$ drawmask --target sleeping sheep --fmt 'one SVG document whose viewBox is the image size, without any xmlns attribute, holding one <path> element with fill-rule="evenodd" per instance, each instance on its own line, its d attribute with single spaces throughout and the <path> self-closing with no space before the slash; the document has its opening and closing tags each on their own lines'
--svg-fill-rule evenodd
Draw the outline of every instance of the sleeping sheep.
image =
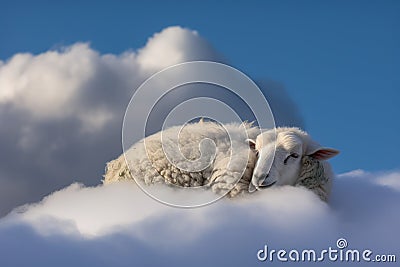
<svg viewBox="0 0 400 267">
<path fill-rule="evenodd" d="M 322 147 L 312 140 L 307 133 L 297 128 L 278 128 L 261 132 L 259 128 L 248 123 L 238 124 L 233 123 L 223 125 L 213 122 L 200 121 L 199 123 L 188 124 L 183 127 L 173 127 L 147 137 L 135 144 L 124 154 L 107 164 L 103 182 L 106 184 L 118 181 L 134 179 L 147 187 L 153 184 L 164 183 L 172 186 L 191 187 L 203 186 L 218 194 L 226 194 L 230 197 L 263 189 L 270 186 L 286 185 L 303 186 L 312 190 L 323 200 L 327 200 L 330 190 L 332 175 L 328 162 L 319 160 L 325 160 L 337 154 L 336 150 Z"/>
</svg>

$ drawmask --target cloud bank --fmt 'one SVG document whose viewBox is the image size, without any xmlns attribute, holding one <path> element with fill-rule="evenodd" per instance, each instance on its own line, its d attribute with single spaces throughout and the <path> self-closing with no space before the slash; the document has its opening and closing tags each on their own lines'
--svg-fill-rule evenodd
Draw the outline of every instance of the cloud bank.
<svg viewBox="0 0 400 267">
<path fill-rule="evenodd" d="M 143 48 L 136 50 L 129 50 L 119 55 L 109 54 L 102 54 L 92 49 L 88 43 L 78 43 L 56 50 L 52 50 L 36 55 L 28 53 L 19 53 L 4 61 L 0 61 L 0 146 L 0 216 L 4 215 L 14 207 L 29 202 L 34 202 L 54 191 L 76 182 L 92 185 L 100 183 L 106 162 L 121 154 L 121 130 L 124 111 L 135 89 L 152 74 L 168 66 L 186 61 L 201 60 L 226 61 L 212 46 L 195 31 L 179 27 L 169 27 L 151 37 Z M 189 87 L 168 95 L 155 114 L 160 114 L 169 110 L 182 100 L 192 97 L 207 94 L 238 107 L 238 102 L 232 96 L 209 87 L 203 89 Z M 280 124 L 304 125 L 295 108 L 289 112 L 278 107 L 294 106 L 282 87 L 268 86 L 264 91 L 271 95 L 268 100 L 274 104 L 273 110 Z M 156 132 L 162 116 L 158 115 L 151 125 Z"/>
<path fill-rule="evenodd" d="M 106 186 L 86 187 L 75 183 L 47 197 L 38 203 L 18 208 L 0 221 L 0 244 L 2 261 L 11 266 L 37 265 L 50 266 L 55 263 L 59 266 L 93 264 L 97 266 L 125 266 L 140 265 L 157 266 L 163 263 L 197 266 L 212 265 L 255 266 L 260 264 L 256 256 L 257 251 L 267 245 L 271 249 L 326 249 L 330 246 L 336 249 L 336 239 L 345 238 L 350 249 L 370 249 L 376 254 L 395 254 L 399 252 L 400 244 L 396 238 L 400 221 L 398 206 L 400 195 L 399 186 L 387 183 L 387 179 L 399 181 L 400 172 L 391 172 L 382 174 L 368 173 L 359 170 L 338 176 L 334 183 L 334 191 L 329 205 L 322 202 L 310 192 L 302 188 L 284 187 L 266 190 L 242 199 L 232 200 L 224 199 L 212 205 L 195 209 L 177 209 L 158 203 L 139 190 L 134 183 L 119 183 Z M 324 266 L 335 263 L 327 261 L 310 264 L 318 266 Z M 262 263 L 276 266 L 279 261 Z M 15 257 L 15 251 L 21 251 L 22 256 Z M 309 266 L 307 262 L 295 264 Z M 391 266 L 396 263 L 386 263 Z"/>
</svg>

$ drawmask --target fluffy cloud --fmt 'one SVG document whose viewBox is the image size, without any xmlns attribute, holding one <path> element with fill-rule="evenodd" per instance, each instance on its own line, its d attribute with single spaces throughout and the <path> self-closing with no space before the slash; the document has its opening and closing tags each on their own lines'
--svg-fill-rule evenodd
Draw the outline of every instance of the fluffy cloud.
<svg viewBox="0 0 400 267">
<path fill-rule="evenodd" d="M 2 260 L 10 265 L 20 266 L 39 263 L 43 266 L 49 266 L 58 261 L 62 264 L 72 263 L 76 265 L 93 264 L 97 266 L 131 266 L 136 264 L 154 266 L 167 262 L 179 265 L 203 266 L 205 264 L 217 265 L 228 264 L 235 266 L 251 266 L 259 264 L 256 257 L 257 251 L 267 245 L 272 249 L 326 249 L 330 246 L 336 249 L 336 240 L 341 237 L 346 239 L 350 249 L 370 249 L 376 254 L 396 254 L 400 248 L 398 240 L 395 238 L 400 220 L 397 204 L 400 200 L 400 193 L 397 187 L 389 184 L 382 185 L 380 181 L 388 176 L 400 179 L 400 172 L 390 172 L 383 175 L 358 171 L 339 175 L 335 181 L 332 199 L 329 205 L 322 202 L 310 192 L 301 188 L 285 187 L 266 190 L 242 199 L 230 200 L 224 199 L 216 203 L 205 207 L 193 209 L 177 209 L 158 203 L 139 190 L 134 183 L 121 183 L 105 186 L 90 187 L 74 184 L 45 198 L 39 203 L 18 208 L 0 221 L 0 243 Z M 15 251 L 23 252 L 23 257 L 15 255 Z M 329 262 L 314 264 L 326 266 Z"/>
<path fill-rule="evenodd" d="M 170 27 L 150 38 L 146 46 L 137 52 L 126 52 L 120 55 L 106 54 L 102 55 L 90 48 L 88 43 L 78 43 L 64 48 L 59 51 L 50 51 L 37 55 L 27 53 L 15 55 L 1 66 L 0 73 L 0 104 L 8 105 L 12 108 L 24 111 L 24 115 L 29 115 L 38 120 L 77 118 L 84 129 L 99 131 L 116 115 L 120 115 L 118 108 L 123 109 L 133 90 L 145 79 L 155 72 L 168 66 L 187 61 L 196 60 L 218 60 L 218 57 L 210 45 L 195 32 L 177 27 Z"/>
<path fill-rule="evenodd" d="M 145 70 L 156 71 L 167 67 L 177 63 L 188 61 L 188 57 L 192 60 L 204 60 L 225 61 L 222 56 L 215 51 L 207 41 L 200 37 L 196 31 L 181 30 L 179 27 L 171 27 L 164 30 L 160 33 L 156 33 L 153 37 L 149 39 L 145 47 L 139 51 L 137 61 L 141 68 Z M 163 41 L 159 42 L 161 38 Z"/>
<path fill-rule="evenodd" d="M 26 53 L 17 54 L 5 62 L 0 63 L 0 120 L 3 126 L 0 130 L 0 146 L 2 150 L 0 158 L 0 189 L 6 191 L 0 195 L 0 217 L 15 206 L 31 201 L 36 201 L 45 195 L 76 181 L 91 185 L 99 183 L 106 162 L 121 153 L 120 133 L 124 111 L 135 88 L 153 73 L 166 66 L 185 61 L 205 59 L 214 60 L 218 59 L 213 49 L 196 32 L 178 27 L 170 27 L 152 37 L 145 47 L 136 52 L 128 51 L 120 55 L 100 54 L 85 43 L 77 43 L 57 51 L 50 51 L 37 55 Z M 159 60 L 159 47 L 163 48 L 163 59 Z M 179 53 L 179 56 L 167 56 Z"/>
<path fill-rule="evenodd" d="M 154 35 L 143 48 L 135 51 L 127 51 L 119 55 L 102 54 L 92 49 L 88 43 L 77 43 L 59 50 L 45 52 L 41 54 L 19 53 L 5 61 L 0 61 L 0 146 L 2 150 L 0 154 L 0 216 L 4 215 L 14 207 L 29 202 L 37 201 L 44 196 L 75 181 L 90 185 L 95 185 L 100 183 L 106 162 L 121 154 L 121 128 L 124 111 L 135 89 L 149 76 L 165 67 L 181 62 L 195 60 L 206 60 L 223 61 L 222 57 L 196 32 L 179 27 L 170 27 Z M 233 106 L 238 106 L 230 94 L 215 92 L 211 87 L 200 90 L 188 87 L 166 96 L 166 100 L 156 112 L 156 116 L 149 130 L 155 131 L 164 117 L 160 114 L 167 112 L 182 100 L 199 95 L 213 95 Z M 284 110 L 278 107 L 294 107 L 283 88 L 272 85 L 266 87 L 264 91 L 271 95 L 269 99 L 279 123 L 303 125 L 296 109 Z"/>
</svg>

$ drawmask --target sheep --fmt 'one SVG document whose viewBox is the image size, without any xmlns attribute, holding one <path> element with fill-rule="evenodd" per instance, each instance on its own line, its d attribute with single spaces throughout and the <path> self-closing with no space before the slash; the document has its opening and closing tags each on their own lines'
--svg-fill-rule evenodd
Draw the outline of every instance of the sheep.
<svg viewBox="0 0 400 267">
<path fill-rule="evenodd" d="M 311 190 L 319 196 L 321 200 L 327 201 L 331 190 L 333 174 L 329 164 L 326 160 L 338 154 L 338 150 L 321 146 L 311 138 L 309 134 L 295 127 L 282 127 L 266 131 L 261 134 L 254 140 L 248 140 L 257 154 L 257 160 L 249 187 L 249 192 L 253 192 L 267 187 L 274 186 L 284 185 L 303 186 Z"/>
<path fill-rule="evenodd" d="M 215 122 L 202 120 L 197 123 L 190 123 L 182 127 L 173 127 L 148 137 L 138 142 L 122 155 L 107 164 L 103 182 L 105 184 L 123 180 L 129 180 L 133 178 L 147 186 L 154 184 L 163 183 L 173 186 L 188 187 L 196 187 L 203 186 L 218 194 L 226 194 L 231 198 L 247 190 L 251 179 L 256 159 L 256 153 L 249 146 L 247 139 L 255 139 L 260 133 L 260 129 L 247 122 L 241 124 L 233 123 L 222 125 Z M 128 163 L 130 169 L 125 162 L 125 157 Z"/>
<path fill-rule="evenodd" d="M 297 128 L 285 127 L 263 131 L 249 123 L 220 125 L 216 123 L 200 121 L 199 123 L 188 124 L 180 131 L 182 127 L 174 127 L 158 133 L 148 137 L 137 143 L 125 153 L 126 158 L 131 168 L 126 165 L 124 155 L 108 163 L 104 177 L 103 183 L 106 184 L 122 180 L 132 180 L 133 177 L 147 185 L 162 183 L 174 186 L 189 187 L 204 186 L 210 188 L 217 194 L 225 194 L 229 197 L 250 193 L 272 186 L 286 185 L 301 186 L 311 190 L 320 197 L 322 201 L 327 201 L 330 191 L 333 175 L 329 164 L 325 160 L 338 154 L 338 150 L 322 147 L 317 143 L 305 132 Z M 202 158 L 198 170 L 188 170 L 183 166 L 177 166 L 182 159 L 175 154 L 170 157 L 166 155 L 163 145 L 168 147 L 177 146 L 176 138 L 179 132 L 179 151 L 193 163 L 195 159 Z M 216 144 L 217 151 L 213 151 L 202 148 L 200 142 L 206 138 L 210 139 Z M 210 156 L 215 152 L 215 158 L 209 165 L 203 165 L 209 161 L 203 159 L 203 155 Z M 231 140 L 238 148 L 232 152 L 230 144 Z M 172 162 L 176 157 L 179 161 Z M 165 141 L 161 144 L 161 137 Z"/>
</svg>

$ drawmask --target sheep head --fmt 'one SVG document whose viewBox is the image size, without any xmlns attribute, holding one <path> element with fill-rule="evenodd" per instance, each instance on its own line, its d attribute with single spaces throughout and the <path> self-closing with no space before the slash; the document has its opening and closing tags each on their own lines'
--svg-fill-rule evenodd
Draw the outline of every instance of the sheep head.
<svg viewBox="0 0 400 267">
<path fill-rule="evenodd" d="M 249 192 L 253 192 L 257 190 L 275 185 L 296 185 L 301 175 L 305 156 L 319 161 L 328 159 L 338 154 L 339 151 L 331 148 L 323 147 L 311 139 L 307 133 L 297 128 L 278 128 L 273 130 L 269 130 L 262 133 L 254 140 L 248 140 L 249 144 L 257 153 L 257 160 L 249 187 Z"/>
</svg>

